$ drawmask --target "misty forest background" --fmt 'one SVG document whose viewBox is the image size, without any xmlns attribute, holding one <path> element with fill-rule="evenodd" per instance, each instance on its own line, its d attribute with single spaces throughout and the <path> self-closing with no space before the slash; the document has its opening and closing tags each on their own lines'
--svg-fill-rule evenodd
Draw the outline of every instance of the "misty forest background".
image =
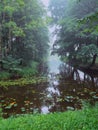
<svg viewBox="0 0 98 130">
<path fill-rule="evenodd" d="M 17 1 L 9 0 L 1 0 L 0 5 L 0 71 L 1 71 L 0 75 L 0 79 L 4 79 L 24 77 L 35 75 L 44 74 L 46 71 L 47 54 L 49 47 L 48 42 L 49 44 L 49 38 L 48 25 L 53 26 L 57 26 L 54 33 L 58 36 L 54 43 L 53 48 L 52 54 L 57 53 L 61 58 L 65 63 L 65 61 L 74 66 L 84 65 L 91 67 L 95 64 L 97 58 L 98 50 L 98 2 L 95 0 L 60 0 L 62 1 L 56 0 L 51 0 L 49 6 L 49 11 L 51 12 L 51 16 L 47 15 L 45 8 L 41 1 L 35 0 L 15 0 Z"/>
<path fill-rule="evenodd" d="M 48 43 L 49 42 L 47 25 L 46 14 L 45 10 L 43 7 L 42 2 L 41 2 L 37 0 L 28 0 L 30 1 L 24 0 L 15 0 L 17 1 L 9 0 L 2 0 L 0 3 L 0 72 L 0 78 L 3 79 L 15 78 L 32 76 L 33 75 L 39 75 L 39 73 L 44 73 L 44 70 L 41 69 L 46 62 L 47 50 L 49 46 Z"/>
<path fill-rule="evenodd" d="M 63 61 L 66 61 L 73 66 L 75 66 L 77 67 L 81 65 L 89 68 L 95 65 L 97 57 L 98 51 L 98 2 L 95 0 L 64 0 L 58 1 L 60 0 L 55 0 L 50 2 L 50 9 L 52 13 L 52 17 L 53 19 L 52 23 L 56 24 L 57 27 L 55 33 L 57 34 L 57 38 L 54 44 L 54 49 L 53 54 L 57 53 L 61 58 Z"/>
<path fill-rule="evenodd" d="M 45 7 L 44 4 L 41 0 L 0 0 L 0 130 L 98 130 L 98 5 L 98 0 L 50 0 Z M 64 63 L 60 66 L 62 71 L 58 73 L 49 71 L 49 58 L 51 59 L 55 69 L 57 62 Z M 82 68 L 86 69 L 91 73 L 87 74 L 84 70 L 84 72 L 79 70 Z M 54 61 L 50 58 L 54 55 Z M 93 73 L 97 74 L 95 78 Z M 55 55 L 57 58 L 55 61 Z M 57 61 L 54 65 L 54 63 L 57 59 Z M 45 114 L 38 114 L 43 113 Z"/>
</svg>

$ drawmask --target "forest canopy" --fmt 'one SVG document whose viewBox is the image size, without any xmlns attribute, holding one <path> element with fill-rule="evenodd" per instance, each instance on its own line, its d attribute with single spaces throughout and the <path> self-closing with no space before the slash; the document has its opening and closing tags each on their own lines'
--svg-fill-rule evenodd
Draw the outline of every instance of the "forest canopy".
<svg viewBox="0 0 98 130">
<path fill-rule="evenodd" d="M 11 74 L 12 76 L 17 74 L 18 75 L 30 75 L 34 74 L 34 75 L 41 71 L 40 66 L 42 66 L 45 64 L 46 60 L 48 45 L 49 40 L 48 35 L 48 30 L 46 20 L 46 15 L 45 10 L 41 1 L 39 0 L 13 0 L 1 0 L 0 3 L 0 71 L 4 73 L 4 72 L 8 74 L 7 75 Z"/>
<path fill-rule="evenodd" d="M 98 51 L 98 1 L 94 0 L 52 0 L 50 2 L 49 8 L 51 12 L 52 16 L 52 24 L 56 24 L 57 28 L 55 31 L 57 38 L 55 41 L 53 50 L 52 54 L 57 53 L 60 57 L 61 55 L 61 59 L 65 61 L 67 60 L 70 64 L 76 65 L 76 66 L 81 64 L 84 65 L 84 64 L 90 66 L 94 65 L 97 57 Z"/>
</svg>

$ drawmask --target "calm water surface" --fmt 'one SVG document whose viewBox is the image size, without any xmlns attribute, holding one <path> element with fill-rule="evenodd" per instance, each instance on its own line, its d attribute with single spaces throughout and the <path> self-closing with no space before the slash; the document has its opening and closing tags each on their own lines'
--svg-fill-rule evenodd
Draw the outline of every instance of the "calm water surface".
<svg viewBox="0 0 98 130">
<path fill-rule="evenodd" d="M 61 62 L 57 56 L 51 56 L 50 54 L 49 61 L 49 66 L 50 70 L 48 76 L 48 80 L 46 83 L 42 83 L 34 85 L 30 85 L 21 87 L 17 86 L 12 87 L 14 86 L 9 87 L 9 89 L 4 89 L 0 88 L 0 107 L 2 107 L 3 111 L 3 117 L 7 118 L 8 117 L 13 115 L 29 113 L 35 113 L 37 112 L 47 114 L 45 113 L 55 112 L 57 111 L 62 112 L 68 110 L 77 110 L 82 108 L 82 105 L 83 101 L 86 101 L 92 104 L 93 106 L 98 100 L 98 75 L 95 76 L 89 75 L 85 73 L 75 69 L 74 68 L 69 66 L 70 65 L 62 64 Z"/>
</svg>

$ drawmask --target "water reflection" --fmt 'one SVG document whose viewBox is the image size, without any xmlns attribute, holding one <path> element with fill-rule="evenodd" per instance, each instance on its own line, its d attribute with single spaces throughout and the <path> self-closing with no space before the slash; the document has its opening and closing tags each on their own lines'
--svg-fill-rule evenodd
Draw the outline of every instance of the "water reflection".
<svg viewBox="0 0 98 130">
<path fill-rule="evenodd" d="M 8 117 L 12 115 L 20 114 L 29 113 L 34 113 L 35 111 L 40 112 L 41 112 L 41 108 L 46 95 L 45 94 L 45 90 L 47 86 L 47 83 L 42 83 L 34 85 L 22 86 L 23 87 L 15 86 L 10 86 L 7 90 L 5 89 L 4 88 L 2 93 L 0 90 L 0 104 L 3 110 L 3 117 Z"/>
<path fill-rule="evenodd" d="M 89 84 L 90 87 L 97 87 L 98 83 L 98 74 L 94 75 L 92 73 L 88 73 L 84 71 L 84 72 L 77 69 L 67 64 L 63 64 L 59 67 L 60 71 L 60 75 L 62 79 L 66 79 L 65 80 L 70 78 L 70 79 L 78 82 L 79 84 L 79 82 L 82 83 L 84 82 L 85 83 Z"/>
<path fill-rule="evenodd" d="M 64 111 L 68 109 L 74 110 L 77 109 L 81 109 L 82 105 L 82 101 L 87 101 L 93 105 L 94 105 L 97 100 L 98 102 L 98 76 L 94 77 L 91 75 L 89 75 L 78 70 L 77 69 L 70 66 L 66 64 L 62 64 L 60 67 L 59 84 L 57 87 L 60 93 L 60 96 L 59 96 L 56 104 L 54 108 L 54 105 L 51 111 L 59 110 L 60 111 Z M 57 108 L 56 106 L 57 104 Z"/>
<path fill-rule="evenodd" d="M 53 74 L 54 73 L 55 74 L 59 73 L 59 67 L 61 63 L 61 61 L 60 61 L 58 56 L 56 55 L 51 55 L 50 53 L 48 61 L 49 65 L 49 72 Z"/>
<path fill-rule="evenodd" d="M 70 66 L 66 64 L 62 64 L 59 68 L 59 73 L 49 73 L 48 77 L 48 81 L 46 83 L 42 83 L 34 85 L 22 86 L 21 87 L 15 86 L 10 86 L 7 90 L 3 88 L 0 88 L 0 106 L 2 107 L 3 111 L 3 115 L 4 117 L 8 117 L 12 115 L 28 113 L 33 113 L 37 112 L 47 114 L 45 113 L 60 111 L 60 112 L 68 110 L 74 110 L 81 109 L 83 104 L 81 103 L 84 101 L 86 101 L 92 104 L 93 106 L 98 100 L 98 75 L 94 76 L 92 75 L 88 75 L 88 74 Z"/>
</svg>

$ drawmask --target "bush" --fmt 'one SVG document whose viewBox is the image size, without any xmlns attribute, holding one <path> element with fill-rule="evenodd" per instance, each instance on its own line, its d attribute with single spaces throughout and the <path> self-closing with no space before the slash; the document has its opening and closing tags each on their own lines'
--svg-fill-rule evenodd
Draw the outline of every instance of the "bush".
<svg viewBox="0 0 98 130">
<path fill-rule="evenodd" d="M 38 63 L 34 62 L 33 61 L 29 67 L 25 67 L 21 69 L 23 70 L 19 73 L 22 77 L 30 77 L 38 74 L 38 68 L 37 67 Z"/>
<path fill-rule="evenodd" d="M 11 74 L 9 72 L 3 71 L 1 72 L 0 73 L 0 80 L 5 80 L 10 78 Z"/>
<path fill-rule="evenodd" d="M 1 80 L 6 79 L 11 79 L 9 78 L 14 79 L 15 79 L 23 77 L 29 77 L 34 76 L 38 74 L 38 63 L 34 61 L 28 66 L 24 67 L 23 67 L 19 65 L 20 61 L 20 58 L 19 60 L 15 60 L 15 59 L 9 56 L 10 57 L 6 57 L 8 58 L 2 60 L 3 68 L 2 72 L 0 74 L 0 78 Z"/>
</svg>

